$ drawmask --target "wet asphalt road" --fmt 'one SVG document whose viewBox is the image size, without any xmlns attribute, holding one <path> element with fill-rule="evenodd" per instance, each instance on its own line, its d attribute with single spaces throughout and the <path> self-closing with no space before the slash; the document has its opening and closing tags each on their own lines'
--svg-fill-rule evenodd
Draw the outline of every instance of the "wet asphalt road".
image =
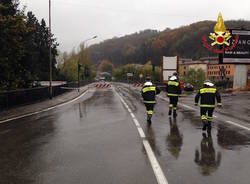
<svg viewBox="0 0 250 184">
<path fill-rule="evenodd" d="M 65 184 L 79 184 L 85 183 L 90 184 L 103 183 L 108 184 L 127 183 L 132 184 L 137 183 L 150 184 L 157 183 L 154 174 L 138 133 L 130 115 L 120 100 L 113 88 L 103 89 L 92 88 L 84 97 L 75 102 L 48 112 L 0 125 L 0 183 L 15 184 L 52 184 L 56 183 Z M 145 121 L 145 108 L 137 92 L 121 85 L 115 84 L 115 88 L 130 107 L 143 129 L 169 184 L 204 184 L 208 183 L 249 184 L 250 164 L 249 158 L 250 148 L 250 132 L 225 123 L 220 120 L 214 120 L 211 136 L 202 133 L 199 113 L 180 107 L 177 120 L 167 117 L 168 105 L 166 101 L 159 99 L 155 109 L 152 125 L 148 127 Z"/>
</svg>

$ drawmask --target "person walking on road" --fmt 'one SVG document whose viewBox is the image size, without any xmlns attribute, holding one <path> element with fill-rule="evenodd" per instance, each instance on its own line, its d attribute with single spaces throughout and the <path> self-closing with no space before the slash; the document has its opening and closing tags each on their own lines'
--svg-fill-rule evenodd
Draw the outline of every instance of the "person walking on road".
<svg viewBox="0 0 250 184">
<path fill-rule="evenodd" d="M 145 82 L 141 91 L 141 94 L 143 98 L 144 103 L 146 107 L 147 113 L 147 121 L 150 125 L 151 124 L 151 120 L 153 113 L 154 106 L 156 103 L 156 98 L 155 100 L 156 95 L 160 93 L 160 89 L 154 85 L 152 83 L 150 77 L 147 77 Z"/>
<path fill-rule="evenodd" d="M 200 113 L 203 126 L 202 130 L 205 131 L 206 129 L 209 131 L 212 129 L 211 124 L 213 116 L 213 112 L 215 108 L 215 98 L 217 101 L 217 106 L 220 107 L 222 106 L 220 93 L 219 93 L 212 82 L 208 80 L 205 80 L 203 86 L 198 92 L 195 97 L 195 105 L 197 106 L 200 98 Z"/>
<path fill-rule="evenodd" d="M 176 118 L 177 114 L 177 110 L 178 98 L 181 94 L 181 90 L 180 83 L 176 75 L 172 75 L 174 76 L 171 76 L 166 86 L 166 91 L 167 95 L 169 98 L 170 103 L 169 104 L 169 113 L 168 113 L 170 117 L 172 114 L 172 110 L 173 112 L 173 117 Z"/>
</svg>

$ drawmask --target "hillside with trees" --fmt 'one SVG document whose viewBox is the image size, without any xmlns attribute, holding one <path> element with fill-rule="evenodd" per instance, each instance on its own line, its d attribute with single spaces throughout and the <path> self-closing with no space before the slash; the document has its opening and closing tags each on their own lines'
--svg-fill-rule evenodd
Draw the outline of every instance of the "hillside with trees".
<svg viewBox="0 0 250 184">
<path fill-rule="evenodd" d="M 122 37 L 110 39 L 98 44 L 91 46 L 89 50 L 90 52 L 91 60 L 97 65 L 103 60 L 108 60 L 116 66 L 121 66 L 129 63 L 144 64 L 150 60 L 155 65 L 160 65 L 161 57 L 162 55 L 171 56 L 177 55 L 181 57 L 186 58 L 198 59 L 202 57 L 213 56 L 209 51 L 202 46 L 202 35 L 209 35 L 210 32 L 213 32 L 213 29 L 216 23 L 215 21 L 203 21 L 195 23 L 189 25 L 174 29 L 170 29 L 168 28 L 161 32 L 154 30 L 147 30 L 136 33 Z M 225 21 L 226 28 L 241 28 L 250 29 L 250 21 L 239 20 L 237 21 Z"/>
</svg>

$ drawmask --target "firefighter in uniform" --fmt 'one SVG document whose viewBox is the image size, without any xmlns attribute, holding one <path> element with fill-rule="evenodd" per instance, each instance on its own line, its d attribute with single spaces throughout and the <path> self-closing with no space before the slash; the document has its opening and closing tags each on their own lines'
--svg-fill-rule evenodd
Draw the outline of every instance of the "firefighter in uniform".
<svg viewBox="0 0 250 184">
<path fill-rule="evenodd" d="M 174 76 L 171 76 L 166 86 L 166 91 L 167 95 L 169 98 L 170 103 L 169 104 L 169 116 L 171 116 L 172 115 L 172 111 L 173 109 L 173 117 L 175 118 L 177 115 L 176 109 L 177 111 L 178 98 L 181 94 L 181 90 L 180 83 L 177 77 L 178 76 L 172 75 Z"/>
<path fill-rule="evenodd" d="M 149 124 L 151 124 L 151 120 L 153 113 L 154 105 L 156 104 L 156 100 L 155 99 L 156 95 L 160 93 L 160 89 L 154 85 L 152 83 L 150 77 L 147 77 L 145 82 L 141 91 L 141 94 L 143 98 L 145 106 L 146 106 L 147 114 L 147 120 Z"/>
<path fill-rule="evenodd" d="M 215 98 L 217 101 L 217 106 L 220 107 L 222 106 L 221 99 L 221 97 L 219 93 L 215 87 L 213 83 L 208 80 L 205 80 L 203 86 L 198 92 L 195 97 L 195 104 L 197 107 L 200 98 L 201 98 L 200 103 L 200 110 L 201 118 L 203 125 L 202 131 L 203 129 L 205 132 L 206 128 L 209 132 L 211 129 L 211 124 L 213 116 L 213 112 L 215 107 Z"/>
</svg>

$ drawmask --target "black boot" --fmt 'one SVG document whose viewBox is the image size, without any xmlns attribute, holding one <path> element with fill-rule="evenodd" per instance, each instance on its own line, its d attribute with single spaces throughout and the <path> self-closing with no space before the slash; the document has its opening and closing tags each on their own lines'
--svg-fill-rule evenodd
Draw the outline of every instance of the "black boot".
<svg viewBox="0 0 250 184">
<path fill-rule="evenodd" d="M 203 120 L 202 123 L 203 123 L 203 127 L 202 130 L 205 131 L 207 127 L 206 121 Z"/>
<path fill-rule="evenodd" d="M 173 117 L 176 118 L 177 117 L 177 113 L 175 109 L 173 112 Z"/>
<path fill-rule="evenodd" d="M 171 116 L 172 112 L 172 109 L 170 107 L 168 115 Z"/>
</svg>

